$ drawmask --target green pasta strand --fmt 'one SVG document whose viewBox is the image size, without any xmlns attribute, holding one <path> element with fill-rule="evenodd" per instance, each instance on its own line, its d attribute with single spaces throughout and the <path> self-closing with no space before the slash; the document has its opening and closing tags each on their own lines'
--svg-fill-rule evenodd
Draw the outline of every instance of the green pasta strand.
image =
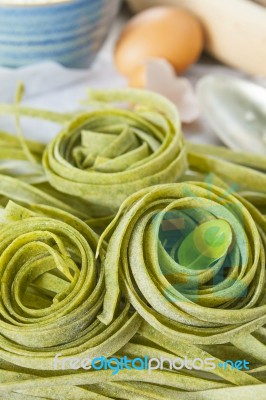
<svg viewBox="0 0 266 400">
<path fill-rule="evenodd" d="M 93 204 L 108 209 L 107 215 L 116 211 L 124 200 L 131 194 L 143 188 L 165 182 L 173 182 L 182 175 L 186 167 L 186 158 L 178 115 L 173 105 L 165 99 L 158 95 L 150 95 L 149 93 L 136 90 L 111 90 L 109 91 L 91 91 L 91 100 L 95 100 L 110 103 L 119 102 L 135 104 L 135 109 L 105 108 L 99 109 L 79 116 L 66 127 L 48 146 L 44 155 L 43 164 L 50 183 L 60 191 L 84 198 Z"/>
<path fill-rule="evenodd" d="M 103 323 L 110 323 L 118 300 L 118 296 L 121 290 L 146 322 L 140 332 L 145 335 L 151 331 L 154 337 L 149 334 L 147 338 L 171 351 L 176 348 L 179 356 L 189 355 L 190 358 L 205 357 L 198 346 L 207 345 L 223 345 L 230 343 L 240 350 L 246 357 L 250 356 L 258 362 L 265 362 L 264 356 L 265 344 L 254 336 L 266 323 L 265 280 L 266 219 L 253 205 L 238 195 L 233 195 L 225 189 L 203 182 L 188 182 L 177 184 L 159 185 L 150 189 L 145 189 L 127 199 L 120 209 L 116 217 L 103 234 L 98 245 L 99 250 L 104 237 L 110 239 L 104 264 L 107 291 L 105 296 L 104 311 L 99 318 Z M 198 249 L 197 258 L 193 261 L 202 267 L 196 268 L 191 265 L 181 265 L 178 250 L 187 239 Z M 224 378 L 238 385 L 256 384 L 256 379 L 242 373 L 234 378 L 235 371 L 226 371 Z M 219 221 L 226 221 L 234 235 L 228 243 L 223 231 L 219 230 Z M 204 268 L 202 266 L 211 246 L 211 255 L 217 254 Z M 216 251 L 227 243 L 222 253 Z M 210 236 L 203 236 L 207 228 Z M 187 245 L 187 251 L 195 251 Z M 206 242 L 211 239 L 210 244 L 206 247 Z M 203 231 L 197 229 L 206 226 Z"/>
<path fill-rule="evenodd" d="M 234 164 L 228 161 L 221 159 L 218 160 L 212 156 L 207 155 L 203 155 L 199 153 L 188 153 L 188 159 L 189 165 L 191 169 L 201 173 L 214 173 L 223 180 L 229 185 L 236 186 L 238 190 L 250 190 L 250 191 L 266 193 L 266 174 L 264 173 L 245 166 Z M 258 166 L 262 168 L 261 162 L 258 161 Z M 266 166 L 266 156 L 264 161 Z M 264 165 L 264 169 L 266 168 Z"/>
<path fill-rule="evenodd" d="M 169 101 L 158 95 L 140 90 L 89 90 L 89 99 L 83 103 L 90 109 L 66 114 L 20 106 L 23 90 L 20 86 L 14 105 L 0 105 L 0 114 L 15 116 L 17 137 L 0 131 L 0 342 L 0 398 L 4 400 L 48 399 L 61 400 L 111 399 L 146 400 L 236 400 L 265 399 L 266 290 L 265 283 L 266 222 L 266 157 L 234 152 L 226 148 L 184 142 L 177 110 Z M 115 366 L 115 360 L 126 356 L 129 360 L 149 358 L 167 358 L 169 363 L 184 359 L 213 360 L 215 368 L 210 371 L 203 366 L 195 370 L 187 368 L 172 369 L 168 366 L 151 371 L 124 368 L 116 374 L 96 367 L 86 370 L 71 368 L 70 359 L 105 357 Z M 59 134 L 46 146 L 35 141 L 26 140 L 20 126 L 22 117 L 48 120 L 61 126 Z M 226 364 L 228 360 L 248 360 L 251 368 L 239 370 Z M 55 368 L 55 356 L 59 366 Z"/>
<path fill-rule="evenodd" d="M 107 327 L 96 318 L 102 307 L 104 291 L 104 279 L 101 258 L 105 256 L 102 250 L 99 260 L 94 260 L 98 237 L 86 224 L 72 215 L 53 207 L 39 205 L 37 213 L 10 201 L 0 214 L 0 235 L 1 297 L 0 310 L 2 318 L 0 322 L 1 340 L 0 358 L 6 362 L 32 370 L 54 371 L 55 356 L 59 354 L 63 360 L 68 357 L 95 357 L 100 354 L 107 357 L 127 343 L 136 332 L 140 323 L 140 316 L 130 313 L 128 305 L 119 305 L 114 321 Z"/>
<path fill-rule="evenodd" d="M 221 159 L 228 161 L 248 167 L 260 170 L 266 171 L 266 156 L 250 153 L 233 151 L 227 148 L 220 146 L 197 144 L 186 141 L 186 145 L 188 153 L 195 153 L 207 156 L 210 156 L 214 158 Z"/>
</svg>

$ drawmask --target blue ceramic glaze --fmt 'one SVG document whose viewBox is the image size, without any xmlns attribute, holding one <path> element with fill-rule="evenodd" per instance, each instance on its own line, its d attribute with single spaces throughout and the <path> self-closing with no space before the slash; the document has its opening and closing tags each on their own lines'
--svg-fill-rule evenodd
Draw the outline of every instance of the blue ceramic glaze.
<svg viewBox="0 0 266 400">
<path fill-rule="evenodd" d="M 91 63 L 99 50 L 110 28 L 112 22 L 119 8 L 120 0 L 47 0 L 38 5 L 32 0 L 31 4 L 11 4 L 12 0 L 5 0 L 0 4 L 0 65 L 8 67 L 18 67 L 47 60 L 52 60 L 73 68 L 85 68 Z"/>
</svg>

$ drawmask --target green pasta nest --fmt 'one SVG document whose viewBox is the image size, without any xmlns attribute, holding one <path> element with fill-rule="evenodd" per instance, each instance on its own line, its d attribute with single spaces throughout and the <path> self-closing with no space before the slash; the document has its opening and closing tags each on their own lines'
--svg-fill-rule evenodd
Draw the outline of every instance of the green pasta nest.
<svg viewBox="0 0 266 400">
<path fill-rule="evenodd" d="M 143 188 L 165 182 L 174 182 L 183 174 L 186 168 L 186 157 L 177 115 L 172 109 L 172 105 L 156 96 L 151 100 L 149 95 L 145 93 L 120 91 L 112 92 L 101 93 L 95 92 L 94 97 L 106 99 L 110 98 L 114 101 L 134 101 L 145 105 L 144 109 L 123 110 L 116 108 L 109 108 L 95 111 L 78 117 L 67 126 L 48 146 L 44 154 L 43 165 L 50 183 L 59 191 L 81 197 L 89 201 L 92 206 L 104 207 L 111 212 L 115 212 L 126 198 L 131 194 Z M 160 103 L 168 113 L 156 112 Z M 171 118 L 171 112 L 176 119 Z"/>
<path fill-rule="evenodd" d="M 115 309 L 120 289 L 146 322 L 162 333 L 176 340 L 181 339 L 200 344 L 219 344 L 238 339 L 263 326 L 266 320 L 265 287 L 265 254 L 266 248 L 265 217 L 256 210 L 245 200 L 213 185 L 211 186 L 203 182 L 187 182 L 178 184 L 159 185 L 151 189 L 145 189 L 132 196 L 124 203 L 116 217 L 103 234 L 100 243 L 106 236 L 110 237 L 104 264 L 107 288 L 104 311 L 100 318 L 103 322 L 108 323 L 112 320 L 112 314 Z"/>
<path fill-rule="evenodd" d="M 105 400 L 109 399 L 146 400 L 236 400 L 265 399 L 266 345 L 266 307 L 265 274 L 266 233 L 266 157 L 234 152 L 221 147 L 190 144 L 184 141 L 177 111 L 172 103 L 158 95 L 140 90 L 124 90 L 90 91 L 89 109 L 66 114 L 33 109 L 20 105 L 23 89 L 19 87 L 15 105 L 0 105 L 0 114 L 15 116 L 17 137 L 0 131 L 0 341 L 0 399 L 7 400 L 45 399 L 50 400 Z M 155 359 L 166 359 L 166 365 L 152 370 L 122 367 L 115 373 L 100 367 L 100 359 L 88 370 L 71 367 L 71 359 L 103 357 L 114 367 L 118 360 L 125 357 L 130 360 Z M 25 139 L 19 121 L 25 116 L 54 122 L 62 126 L 59 134 L 47 145 Z M 202 362 L 200 368 L 180 368 L 181 360 Z M 213 370 L 204 369 L 204 361 L 212 360 Z M 238 361 L 249 369 L 236 367 Z"/>
</svg>

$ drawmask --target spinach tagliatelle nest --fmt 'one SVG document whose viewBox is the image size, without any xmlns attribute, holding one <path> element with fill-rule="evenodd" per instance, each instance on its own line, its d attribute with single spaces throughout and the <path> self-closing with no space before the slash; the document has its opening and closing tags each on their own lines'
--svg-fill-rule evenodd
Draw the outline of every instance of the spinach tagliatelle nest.
<svg viewBox="0 0 266 400">
<path fill-rule="evenodd" d="M 168 101 L 159 96 L 136 90 L 111 90 L 109 91 L 96 91 L 91 93 L 91 97 L 99 101 L 132 103 L 138 105 L 137 109 L 126 109 L 105 107 L 79 116 L 73 121 L 49 144 L 44 156 L 44 167 L 49 181 L 57 190 L 84 198 L 100 208 L 101 206 L 114 211 L 119 208 L 120 204 L 131 194 L 142 188 L 165 182 L 173 182 L 182 175 L 186 167 L 186 159 L 182 134 L 181 135 L 179 118 L 174 106 Z"/>
<path fill-rule="evenodd" d="M 110 323 L 117 303 L 119 292 L 122 291 L 147 324 L 173 340 L 182 340 L 203 345 L 231 343 L 246 353 L 262 362 L 266 361 L 265 347 L 258 339 L 261 333 L 265 335 L 263 327 L 266 321 L 265 277 L 266 219 L 248 202 L 239 196 L 230 194 L 227 190 L 202 182 L 185 182 L 185 183 L 162 185 L 136 193 L 126 200 L 116 217 L 103 234 L 101 240 L 110 237 L 105 260 L 106 291 L 104 311 L 100 318 L 104 323 Z"/>
<path fill-rule="evenodd" d="M 0 273 L 1 285 L 0 308 L 1 315 L 0 396 L 4 400 L 25 400 L 29 398 L 53 400 L 105 400 L 109 399 L 148 400 L 236 400 L 265 399 L 266 343 L 265 321 L 266 177 L 266 157 L 232 152 L 223 148 L 183 143 L 177 111 L 171 103 L 159 96 L 138 90 L 90 91 L 90 102 L 96 100 L 96 111 L 61 114 L 14 105 L 0 105 L 0 113 L 15 114 L 20 140 L 0 132 L 0 222 Z M 60 355 L 61 359 L 105 356 L 112 360 L 125 356 L 129 358 L 166 358 L 173 362 L 178 358 L 203 360 L 211 358 L 215 361 L 215 370 L 197 369 L 140 371 L 124 368 L 115 375 L 109 370 L 96 370 L 84 371 L 72 369 L 66 361 L 64 370 L 55 370 L 54 359 Z M 42 118 L 61 124 L 63 129 L 47 147 L 24 139 L 18 121 L 23 116 Z M 250 371 L 224 366 L 225 360 L 250 360 Z M 100 239 L 90 227 L 102 229 L 113 219 Z M 25 161 L 29 169 L 26 174 L 19 169 Z M 112 106 L 113 102 L 126 103 L 127 108 Z"/>
<path fill-rule="evenodd" d="M 98 236 L 87 225 L 72 215 L 53 207 L 36 205 L 30 210 L 10 201 L 6 207 L 0 210 L 0 236 L 1 298 L 0 302 L 1 314 L 0 328 L 1 336 L 1 346 L 0 355 L 2 362 L 33 370 L 53 371 L 54 367 L 54 358 L 59 353 L 64 357 L 96 356 L 103 353 L 110 356 L 131 338 L 138 328 L 139 318 L 136 314 L 130 316 L 128 305 L 123 306 L 112 324 L 107 327 L 96 318 L 102 307 L 104 291 L 104 278 L 102 264 L 103 251 L 97 261 L 95 257 Z"/>
</svg>

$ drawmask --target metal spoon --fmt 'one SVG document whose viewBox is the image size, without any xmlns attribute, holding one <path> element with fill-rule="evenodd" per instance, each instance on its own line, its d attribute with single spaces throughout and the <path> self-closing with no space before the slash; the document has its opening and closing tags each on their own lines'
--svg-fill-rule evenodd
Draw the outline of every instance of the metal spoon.
<svg viewBox="0 0 266 400">
<path fill-rule="evenodd" d="M 203 115 L 213 130 L 227 146 L 235 150 L 240 150 L 266 155 L 266 89 L 251 82 L 226 76 L 217 75 L 210 75 L 201 79 L 197 86 L 197 93 L 200 105 Z"/>
</svg>

